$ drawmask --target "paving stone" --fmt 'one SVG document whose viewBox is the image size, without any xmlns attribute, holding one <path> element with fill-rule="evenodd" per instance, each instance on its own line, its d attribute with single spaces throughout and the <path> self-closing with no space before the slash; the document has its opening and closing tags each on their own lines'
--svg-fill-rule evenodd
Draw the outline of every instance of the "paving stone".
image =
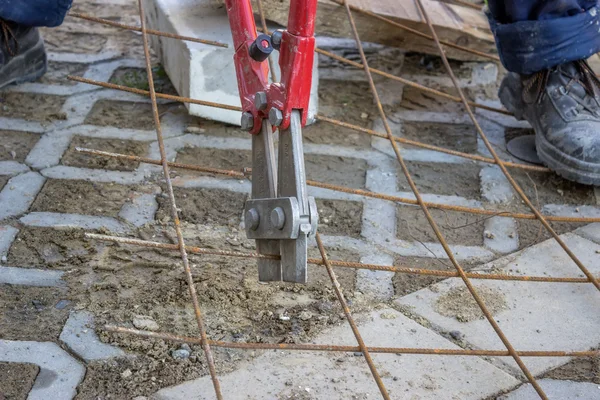
<svg viewBox="0 0 600 400">
<path fill-rule="evenodd" d="M 356 274 L 356 288 L 364 294 L 375 299 L 386 300 L 390 298 L 394 295 L 394 288 L 392 280 L 395 274 L 394 272 L 359 269 Z M 360 261 L 364 264 L 387 265 L 393 265 L 393 257 L 386 254 L 379 254 L 375 255 L 362 257 Z"/>
<path fill-rule="evenodd" d="M 61 333 L 59 339 L 67 345 L 71 351 L 75 353 L 87 362 L 126 355 L 121 349 L 101 342 L 95 332 L 94 327 L 94 317 L 92 313 L 85 311 L 75 311 L 70 313 L 69 317 Z"/>
<path fill-rule="evenodd" d="M 500 253 L 506 254 L 518 250 L 519 246 L 519 238 L 515 219 L 503 217 L 494 217 L 486 220 L 484 232 L 484 246 L 487 248 Z"/>
<path fill-rule="evenodd" d="M 582 284 L 500 281 L 472 281 L 477 290 L 495 293 L 487 305 L 504 304 L 494 316 L 508 338 L 517 350 L 587 350 L 600 344 L 597 327 L 600 323 L 600 300 L 597 289 L 592 284 Z M 477 306 L 467 295 L 464 303 L 452 299 L 448 293 L 464 287 L 464 283 L 456 277 L 406 296 L 397 301 L 398 306 L 409 307 L 414 312 L 447 331 L 459 330 L 465 334 L 465 340 L 479 348 L 506 350 L 486 320 L 477 318 L 468 322 L 459 322 L 455 316 L 439 314 L 440 307 L 453 305 L 464 311 L 468 307 L 479 312 Z M 481 267 L 482 271 L 500 271 L 507 274 L 564 277 L 583 277 L 582 273 L 562 249 L 552 239 L 487 264 Z M 594 274 L 600 273 L 600 246 L 573 234 L 566 234 L 561 236 L 586 267 Z M 532 358 L 523 359 L 526 365 L 535 376 L 550 369 L 568 362 L 569 358 Z M 502 357 L 501 361 L 517 369 L 516 363 L 510 358 Z"/>
<path fill-rule="evenodd" d="M 128 229 L 122 223 L 111 217 L 102 217 L 73 214 L 68 214 L 45 212 L 33 212 L 23 217 L 19 220 L 27 226 L 64 228 L 81 228 L 89 230 L 100 229 L 106 229 L 112 232 L 126 232 Z"/>
<path fill-rule="evenodd" d="M 28 400 L 69 400 L 76 396 L 76 388 L 85 375 L 85 368 L 56 344 L 49 342 L 17 341 L 0 340 L 0 361 L 20 363 L 32 363 L 40 366 L 40 371 L 28 396 Z"/>
<path fill-rule="evenodd" d="M 589 240 L 593 241 L 600 244 L 600 223 L 594 223 L 583 227 L 576 230 L 575 233 L 588 239 Z"/>
<path fill-rule="evenodd" d="M 27 166 L 16 161 L 0 161 L 0 175 L 15 175 L 23 173 L 29 171 L 29 169 Z"/>
<path fill-rule="evenodd" d="M 15 285 L 22 285 L 44 287 L 59 287 L 67 285 L 62 279 L 64 272 L 60 271 L 26 268 L 10 267 L 0 266 L 0 283 L 3 283 Z"/>
<path fill-rule="evenodd" d="M 219 377 L 225 398 L 232 399 L 263 398 L 293 398 L 297 396 L 325 399 L 376 398 L 380 395 L 363 357 L 354 357 L 352 353 L 298 352 L 268 351 L 246 367 Z M 463 400 L 484 398 L 502 390 L 510 389 L 519 383 L 515 378 L 477 357 L 451 357 L 419 355 L 372 354 L 373 359 L 392 398 L 446 399 L 455 398 Z M 363 316 L 359 328 L 367 346 L 428 347 L 458 349 L 454 344 L 392 309 L 383 309 Z M 156 395 L 157 399 L 165 400 L 188 399 L 213 399 L 214 394 L 210 377 L 205 376 L 173 387 L 162 389 Z M 344 324 L 322 333 L 313 341 L 319 344 L 355 345 L 356 341 L 349 326 Z"/>
<path fill-rule="evenodd" d="M 17 216 L 26 212 L 45 182 L 45 178 L 36 172 L 29 172 L 14 177 L 9 180 L 0 193 L 0 220 L 11 217 Z"/>
<path fill-rule="evenodd" d="M 0 226 L 0 257 L 6 256 L 11 245 L 15 238 L 18 233 L 18 229 L 11 226 Z"/>
<path fill-rule="evenodd" d="M 158 204 L 153 194 L 140 194 L 132 197 L 130 202 L 125 203 L 119 212 L 119 216 L 136 227 L 144 226 L 143 225 L 154 220 L 155 213 L 158 209 Z"/>
<path fill-rule="evenodd" d="M 59 179 L 88 180 L 99 182 L 125 184 L 133 184 L 142 183 L 145 178 L 145 174 L 137 171 L 110 171 L 98 169 L 79 168 L 60 165 L 41 170 L 41 173 L 48 178 Z"/>
<path fill-rule="evenodd" d="M 487 202 L 498 204 L 511 202 L 510 201 L 515 197 L 514 190 L 498 166 L 493 165 L 489 165 L 482 168 L 480 172 L 481 188 L 481 195 Z"/>
<path fill-rule="evenodd" d="M 589 400 L 600 399 L 600 386 L 596 384 L 587 382 L 577 382 L 565 380 L 542 379 L 537 381 L 549 399 Z M 539 399 L 539 396 L 531 384 L 524 384 L 517 389 L 504 396 L 500 396 L 497 400 L 530 400 Z"/>
</svg>

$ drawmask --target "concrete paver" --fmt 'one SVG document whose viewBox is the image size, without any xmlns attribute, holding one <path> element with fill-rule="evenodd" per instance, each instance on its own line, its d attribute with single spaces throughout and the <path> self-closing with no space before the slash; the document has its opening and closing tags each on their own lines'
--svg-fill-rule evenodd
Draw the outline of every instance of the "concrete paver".
<svg viewBox="0 0 600 400">
<path fill-rule="evenodd" d="M 104 359 L 125 355 L 121 349 L 101 342 L 95 332 L 94 327 L 94 318 L 92 313 L 84 311 L 72 311 L 67 321 L 59 338 L 63 342 L 75 353 L 87 362 L 95 360 Z"/>
<path fill-rule="evenodd" d="M 29 172 L 15 176 L 9 180 L 0 193 L 0 220 L 20 215 L 26 212 L 45 182 L 45 178 L 36 172 Z"/>
<path fill-rule="evenodd" d="M 363 357 L 357 357 L 351 354 L 331 353 L 269 351 L 244 368 L 220 377 L 224 397 L 230 399 L 265 398 L 286 398 L 302 395 L 320 399 L 376 398 L 380 395 Z M 506 390 L 520 383 L 515 378 L 478 357 L 470 357 L 373 354 L 373 359 L 392 398 L 447 399 L 454 398 L 466 400 L 483 398 L 501 390 Z M 392 309 L 381 309 L 363 317 L 359 327 L 367 346 L 377 346 L 457 348 L 457 346 Z M 156 397 L 161 400 L 194 399 L 210 399 L 214 397 L 210 377 L 206 376 L 157 392 Z M 344 324 L 324 332 L 315 339 L 315 343 L 355 345 L 356 341 L 348 325 Z"/>
<path fill-rule="evenodd" d="M 579 382 L 548 379 L 543 379 L 538 382 L 548 397 L 549 399 L 558 400 L 562 399 L 579 400 L 596 400 L 600 399 L 600 386 L 596 384 L 587 382 Z M 498 400 L 534 400 L 539 398 L 531 384 L 525 384 L 506 395 L 498 397 Z"/>
<path fill-rule="evenodd" d="M 60 271 L 28 268 L 24 268 L 0 266 L 0 283 L 44 287 L 60 287 L 66 285 L 62 278 L 64 272 Z"/>
<path fill-rule="evenodd" d="M 500 281 L 473 281 L 475 288 L 492 290 L 499 295 L 491 301 L 504 302 L 507 306 L 493 316 L 517 350 L 587 350 L 600 344 L 598 329 L 600 325 L 600 297 L 596 288 L 590 284 L 582 284 Z M 479 348 L 506 350 L 487 321 L 483 318 L 460 323 L 455 317 L 442 315 L 436 310 L 449 299 L 446 294 L 453 289 L 465 286 L 461 280 L 453 278 L 403 297 L 397 301 L 398 305 L 410 307 L 412 311 L 447 331 L 461 331 L 468 342 Z M 560 277 L 583 277 L 582 273 L 562 249 L 552 239 L 485 265 L 483 271 L 492 269 L 515 275 L 541 275 Z M 600 246 L 574 234 L 566 234 L 561 237 L 593 274 L 600 273 Z M 540 374 L 552 368 L 568 362 L 568 358 L 533 357 L 523 360 L 533 374 Z M 505 356 L 501 361 L 515 368 L 517 363 Z M 466 307 L 467 303 L 452 303 L 459 307 Z M 477 307 L 473 301 L 472 307 Z"/>
<path fill-rule="evenodd" d="M 28 396 L 28 400 L 71 400 L 75 395 L 77 386 L 83 378 L 85 373 L 84 367 L 55 343 L 26 341 L 12 341 L 0 339 L 0 361 L 19 363 L 31 363 L 36 364 L 40 367 L 40 371 Z"/>
</svg>

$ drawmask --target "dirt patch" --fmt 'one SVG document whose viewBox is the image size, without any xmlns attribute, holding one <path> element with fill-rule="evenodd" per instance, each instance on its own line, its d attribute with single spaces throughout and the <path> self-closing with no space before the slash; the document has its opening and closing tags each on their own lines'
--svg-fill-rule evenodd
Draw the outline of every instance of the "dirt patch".
<svg viewBox="0 0 600 400">
<path fill-rule="evenodd" d="M 537 220 L 529 220 L 517 219 L 517 225 L 519 237 L 519 248 L 521 249 L 532 246 L 536 244 L 544 241 L 552 237 L 546 228 Z M 574 231 L 576 229 L 585 225 L 584 223 L 549 222 L 553 229 L 560 235 L 565 233 Z"/>
<path fill-rule="evenodd" d="M 84 230 L 74 229 L 61 229 L 25 227 L 21 229 L 8 254 L 8 265 L 19 267 L 33 267 L 42 266 L 57 269 L 70 269 L 81 264 L 85 264 L 96 251 L 97 242 L 92 242 L 84 238 Z"/>
<path fill-rule="evenodd" d="M 151 104 L 134 102 L 106 100 L 99 100 L 94 105 L 85 120 L 85 124 L 104 126 L 115 126 L 121 128 L 148 130 L 154 129 L 154 122 Z M 162 116 L 174 105 L 160 104 L 158 106 L 160 116 Z"/>
<path fill-rule="evenodd" d="M 431 144 L 453 150 L 469 153 L 474 153 L 477 149 L 477 134 L 473 126 L 469 125 L 444 124 L 438 123 L 413 122 L 402 122 L 402 137 L 413 140 Z"/>
<path fill-rule="evenodd" d="M 548 372 L 542 378 L 574 381 L 581 382 L 590 382 L 596 384 L 600 384 L 600 357 L 585 357 L 583 358 L 575 358 L 568 363 L 562 366 Z"/>
<path fill-rule="evenodd" d="M 245 201 L 248 197 L 246 194 L 230 192 L 230 191 L 218 189 L 196 189 L 174 188 L 175 197 L 177 206 L 181 210 L 179 215 L 182 221 L 198 224 L 209 225 L 207 224 L 223 225 L 235 227 L 239 227 L 243 212 Z M 160 221 L 170 221 L 171 211 L 167 196 L 157 196 L 159 207 L 155 218 Z"/>
<path fill-rule="evenodd" d="M 63 120 L 67 118 L 65 113 L 60 112 L 65 101 L 65 97 L 52 95 L 29 93 L 5 92 L 0 94 L 0 116 L 5 117 L 23 119 L 30 121 L 47 122 L 55 120 Z"/>
<path fill-rule="evenodd" d="M 241 130 L 239 126 L 230 125 L 197 117 L 186 115 L 188 121 L 184 132 L 194 134 L 202 134 L 210 136 L 227 137 L 227 138 L 234 137 L 246 139 L 250 139 L 250 133 Z"/>
<path fill-rule="evenodd" d="M 444 279 L 439 277 L 432 276 L 401 273 L 396 273 L 393 279 L 393 283 L 396 296 L 401 297 L 414 292 L 430 285 Z M 395 258 L 394 266 L 422 269 L 453 271 L 454 268 L 449 260 L 431 258 L 409 257 L 399 256 Z"/>
<path fill-rule="evenodd" d="M 366 82 L 354 82 L 342 81 L 324 80 L 319 83 L 319 112 L 331 118 L 339 119 L 345 122 L 367 128 L 370 124 L 373 117 L 377 117 L 377 113 L 376 108 L 372 100 L 369 84 Z"/>
<path fill-rule="evenodd" d="M 91 34 L 78 32 L 70 32 L 60 29 L 48 29 L 43 31 L 43 37 L 45 45 L 47 51 L 54 52 L 85 53 L 97 53 L 101 51 L 108 40 L 104 35 Z"/>
<path fill-rule="evenodd" d="M 318 231 L 323 234 L 348 236 L 353 237 L 359 237 L 361 231 L 362 209 L 362 203 L 358 202 L 354 202 L 337 200 L 327 200 L 317 199 L 317 207 L 319 215 L 319 222 Z"/>
<path fill-rule="evenodd" d="M 434 112 L 458 113 L 462 115 L 465 111 L 464 106 L 460 103 L 441 97 L 421 91 L 412 87 L 404 87 L 402 99 L 400 105 L 400 109 L 408 110 Z M 444 87 L 443 92 L 456 96 L 457 94 L 455 89 L 445 88 Z"/>
<path fill-rule="evenodd" d="M 416 75 L 439 76 L 448 76 L 448 74 L 442 60 L 439 56 L 419 54 L 420 53 L 409 53 L 405 55 L 402 71 L 402 75 Z M 470 78 L 472 74 L 472 70 L 469 65 L 457 60 L 449 60 L 450 65 L 457 78 Z"/>
<path fill-rule="evenodd" d="M 9 160 L 15 161 L 23 163 L 30 151 L 40 138 L 39 134 L 24 132 L 0 130 L 0 161 Z"/>
<path fill-rule="evenodd" d="M 305 163 L 307 179 L 354 188 L 360 189 L 365 187 L 367 164 L 365 160 L 339 156 L 320 155 L 312 154 L 305 154 Z"/>
<path fill-rule="evenodd" d="M 60 310 L 55 307 L 58 302 L 66 297 L 66 290 L 55 288 L 44 288 L 7 285 L 0 285 L 0 337 L 7 340 L 57 341 L 69 312 L 68 307 Z"/>
<path fill-rule="evenodd" d="M 541 207 L 547 204 L 595 205 L 596 203 L 593 187 L 580 184 L 566 180 L 553 173 L 523 171 L 512 169 L 511 174 L 527 195 L 534 205 Z"/>
<path fill-rule="evenodd" d="M 109 81 L 110 83 L 148 91 L 149 90 L 148 77 L 145 69 L 141 68 L 121 67 L 116 69 Z M 167 75 L 165 69 L 160 65 L 152 67 L 152 72 L 155 90 L 158 93 L 178 95 Z"/>
<path fill-rule="evenodd" d="M 437 313 L 447 317 L 455 318 L 460 322 L 465 323 L 479 319 L 485 318 L 480 308 L 467 288 L 460 286 L 452 289 L 445 294 L 439 297 L 434 307 Z M 476 290 L 492 315 L 494 315 L 508 308 L 503 294 L 499 290 L 484 286 L 477 286 Z"/>
<path fill-rule="evenodd" d="M 85 168 L 125 171 L 133 171 L 139 166 L 139 162 L 117 159 L 86 154 L 76 151 L 77 147 L 99 150 L 116 153 L 139 156 L 147 156 L 149 143 L 129 140 L 109 139 L 105 139 L 75 136 L 72 140 L 68 149 L 63 156 L 61 161 L 63 165 Z"/>
<path fill-rule="evenodd" d="M 278 283 L 258 284 L 255 260 L 206 255 L 199 256 L 191 254 L 190 261 L 209 336 L 215 340 L 276 343 L 308 340 L 325 328 L 341 322 L 340 311 L 325 269 L 321 266 L 309 266 L 309 283 L 305 285 Z M 79 305 L 95 313 L 97 328 L 108 323 L 131 327 L 135 315 L 146 315 L 158 324 L 161 331 L 196 336 L 197 331 L 187 287 L 182 272 L 178 253 L 109 244 L 89 269 L 70 273 L 68 279 L 70 286 L 78 289 Z M 148 395 L 160 388 L 207 374 L 201 348 L 197 345 L 190 345 L 191 356 L 183 360 L 174 359 L 171 351 L 181 348 L 179 344 L 155 340 L 143 339 L 132 336 L 109 334 L 98 329 L 101 340 L 117 345 L 129 352 L 140 354 L 136 359 L 119 359 L 101 363 L 92 363 L 79 392 L 79 399 L 116 392 L 128 398 L 138 395 Z M 253 248 L 253 241 L 245 240 L 244 233 L 187 224 L 183 223 L 183 232 L 189 244 L 207 248 L 240 251 Z M 261 352 L 239 351 L 214 349 L 218 372 L 230 371 L 242 362 L 258 356 Z M 353 302 L 353 311 L 364 309 L 365 305 L 353 296 L 355 270 L 340 269 L 335 271 L 346 293 Z M 141 237 L 151 237 L 155 240 L 168 242 L 175 232 L 149 227 L 140 232 Z M 329 247 L 328 252 L 333 259 L 357 260 L 357 255 Z M 310 256 L 316 256 L 319 252 L 311 247 Z M 129 369 L 131 373 L 122 373 Z"/>
<path fill-rule="evenodd" d="M 243 168 L 252 166 L 252 155 L 250 151 L 240 150 L 231 150 L 207 148 L 193 147 L 186 147 L 178 152 L 176 162 L 226 170 L 233 170 L 240 172 Z M 193 176 L 207 175 L 211 176 L 215 175 L 196 171 L 186 170 L 181 169 L 177 172 L 182 175 Z M 221 179 L 231 178 L 224 175 L 216 175 Z M 239 177 L 231 179 L 241 179 Z"/>
<path fill-rule="evenodd" d="M 0 398 L 7 400 L 23 400 L 27 399 L 28 394 L 32 387 L 40 369 L 37 365 L 24 363 L 8 363 L 0 362 L 0 375 L 3 379 L 0 379 Z"/>
<path fill-rule="evenodd" d="M 319 84 L 319 113 L 327 117 L 338 120 L 365 128 L 371 128 L 372 121 L 377 115 L 367 82 L 349 82 L 322 80 Z M 371 139 L 370 135 L 347 128 L 337 126 L 327 122 L 320 121 L 303 129 L 303 136 L 306 143 L 327 144 L 332 144 L 355 147 L 370 148 Z"/>
<path fill-rule="evenodd" d="M 0 176 L 0 190 L 4 189 L 3 188 L 10 179 L 10 177 L 8 176 Z"/>
<path fill-rule="evenodd" d="M 48 61 L 48 68 L 46 74 L 39 79 L 39 83 L 57 85 L 73 86 L 77 84 L 77 82 L 66 79 L 68 75 L 83 76 L 88 67 L 89 66 L 85 64 Z"/>
<path fill-rule="evenodd" d="M 116 217 L 131 191 L 133 190 L 131 186 L 127 186 L 110 183 L 100 183 L 76 180 L 61 180 L 51 179 L 47 181 L 31 207 L 30 211 L 37 212 L 43 211 L 50 212 Z"/>
<path fill-rule="evenodd" d="M 430 212 L 441 231 L 445 239 L 451 244 L 457 244 L 469 246 L 483 246 L 484 222 L 482 216 L 467 213 L 457 212 L 453 212 L 437 209 L 430 209 Z M 404 240 L 424 242 L 433 242 L 438 243 L 437 237 L 428 222 L 421 208 L 409 206 L 397 206 L 397 237 Z"/>
<path fill-rule="evenodd" d="M 454 196 L 460 196 L 469 199 L 480 199 L 480 185 L 479 174 L 480 168 L 473 163 L 457 164 L 407 162 L 408 169 L 419 190 L 422 194 L 427 193 Z M 399 187 L 401 191 L 412 192 L 401 169 L 398 167 Z"/>
</svg>

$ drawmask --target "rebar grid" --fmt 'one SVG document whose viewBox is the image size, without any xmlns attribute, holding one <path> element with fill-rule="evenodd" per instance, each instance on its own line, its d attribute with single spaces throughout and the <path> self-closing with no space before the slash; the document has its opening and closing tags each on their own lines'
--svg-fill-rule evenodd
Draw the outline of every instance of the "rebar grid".
<svg viewBox="0 0 600 400">
<path fill-rule="evenodd" d="M 458 103 L 462 103 L 460 97 L 451 95 L 446 93 L 394 75 L 375 69 L 371 69 L 371 72 L 397 81 L 421 91 L 440 97 L 448 99 Z M 112 26 L 130 30 L 139 31 L 139 27 L 121 24 L 111 21 L 79 13 L 75 13 L 73 16 L 83 19 L 97 22 Z M 358 68 L 362 68 L 362 64 L 353 61 L 336 55 L 316 47 L 315 52 L 316 52 Z M 511 115 L 508 111 L 501 109 L 481 104 L 470 102 L 471 106 L 507 115 Z M 157 35 L 163 36 L 176 39 L 187 40 L 188 37 L 159 31 L 155 31 Z"/>
<path fill-rule="evenodd" d="M 362 351 L 359 346 L 320 345 L 314 344 L 279 343 L 250 343 L 215 341 L 208 340 L 209 344 L 214 347 L 237 349 L 281 350 L 304 351 L 354 352 Z M 379 347 L 366 347 L 370 353 L 381 354 L 411 354 L 457 356 L 483 356 L 506 357 L 511 357 L 508 351 L 496 350 L 461 349 L 447 349 Z M 143 337 L 166 340 L 183 343 L 194 344 L 200 344 L 200 340 L 196 338 L 160 332 L 146 331 L 109 325 L 105 325 L 104 329 L 109 332 L 124 334 L 130 334 Z M 518 351 L 519 355 L 525 357 L 592 357 L 600 355 L 600 350 L 590 350 L 588 351 Z"/>
<path fill-rule="evenodd" d="M 359 189 L 350 188 L 344 186 L 326 183 L 307 179 L 307 185 L 334 191 L 399 203 L 411 205 L 418 205 L 417 201 L 412 199 Z M 500 210 L 490 210 L 479 208 L 451 205 L 441 203 L 425 202 L 428 207 L 445 210 L 458 212 L 462 212 L 493 217 L 505 217 L 518 219 L 531 220 L 537 219 L 536 214 L 517 213 Z M 179 169 L 190 170 L 234 177 L 239 178 L 249 178 L 251 175 L 251 168 L 244 168 L 240 171 L 230 170 L 226 170 L 215 168 L 175 162 L 168 162 L 169 166 Z M 160 160 L 155 160 L 150 158 L 138 156 L 107 152 L 98 150 L 83 148 L 76 148 L 76 151 L 87 154 L 112 158 L 158 165 L 162 165 Z M 573 217 L 549 215 L 545 219 L 554 222 L 587 223 L 600 222 L 600 217 Z"/>
<path fill-rule="evenodd" d="M 397 144 L 393 139 L 393 135 L 389 125 L 374 82 L 367 61 L 348 1 L 344 0 L 344 4 L 355 40 L 360 54 L 373 96 L 393 150 L 409 185 L 415 196 L 428 222 L 450 260 L 454 266 L 487 320 L 490 324 L 513 358 L 529 381 L 534 387 L 542 399 L 547 399 L 547 397 L 539 385 L 534 377 L 525 365 L 504 333 L 488 309 L 455 257 L 423 199 L 413 179 Z M 466 100 L 462 94 L 462 97 L 467 107 Z M 437 38 L 434 31 L 433 33 L 434 38 Z"/>
<path fill-rule="evenodd" d="M 209 371 L 217 399 L 221 400 L 223 399 L 211 349 L 208 342 L 202 314 L 191 271 L 181 227 L 168 166 L 160 119 L 154 86 L 150 54 L 148 41 L 143 3 L 144 0 L 138 0 L 139 15 L 140 19 L 146 70 L 152 107 L 155 128 L 162 164 L 165 181 L 167 188 L 172 218 L 176 232 L 178 245 L 187 282 L 201 339 L 201 343 L 207 362 Z"/>
<path fill-rule="evenodd" d="M 583 264 L 575 254 L 571 250 L 550 225 L 545 217 L 540 213 L 509 172 L 489 141 L 468 103 L 463 91 L 456 78 L 440 43 L 438 36 L 426 10 L 423 6 L 421 0 L 415 0 L 417 5 L 431 32 L 443 62 L 448 73 L 463 102 L 464 106 L 476 129 L 479 135 L 485 143 L 486 147 L 513 188 L 532 211 L 546 229 L 586 276 L 600 292 L 600 283 Z"/>
<path fill-rule="evenodd" d="M 420 206 L 457 272 L 427 270 L 392 266 L 380 266 L 329 260 L 318 233 L 317 242 L 322 259 L 308 259 L 311 264 L 324 266 L 327 270 L 338 298 L 360 346 L 345 346 L 297 344 L 231 343 L 209 340 L 206 335 L 187 257 L 187 253 L 256 258 L 278 256 L 266 256 L 253 253 L 230 252 L 186 246 L 182 234 L 169 173 L 169 166 L 247 178 L 249 170 L 244 172 L 228 171 L 168 162 L 165 153 L 156 100 L 157 97 L 234 110 L 241 108 L 221 104 L 155 93 L 152 77 L 147 34 L 161 34 L 161 32 L 146 30 L 142 0 L 138 0 L 142 28 L 131 27 L 79 14 L 75 16 L 142 32 L 150 92 L 76 78 L 79 81 L 150 96 L 161 157 L 160 161 L 139 157 L 102 152 L 86 149 L 77 149 L 83 152 L 110 157 L 136 159 L 142 162 L 162 165 L 168 191 L 178 243 L 173 245 L 104 235 L 86 234 L 90 238 L 180 251 L 201 335 L 199 339 L 195 338 L 109 326 L 104 327 L 107 331 L 203 345 L 217 398 L 222 398 L 209 346 L 247 349 L 304 350 L 362 352 L 384 398 L 390 398 L 368 353 L 382 353 L 513 357 L 542 399 L 545 395 L 519 357 L 575 357 L 598 356 L 599 351 L 572 352 L 568 351 L 516 351 L 500 329 L 468 279 L 489 279 L 539 282 L 592 283 L 600 289 L 595 277 L 585 268 L 549 225 L 546 221 L 595 222 L 600 219 L 544 216 L 534 207 L 507 171 L 507 167 L 548 171 L 548 169 L 507 162 L 500 160 L 478 123 L 470 107 L 479 105 L 467 101 L 449 65 L 435 31 L 420 1 L 415 0 L 433 35 L 427 37 L 435 41 L 449 74 L 460 95 L 459 99 L 464 105 L 494 159 L 482 157 L 476 161 L 498 164 L 515 189 L 532 210 L 534 214 L 503 213 L 464 207 L 451 207 L 456 211 L 528 219 L 539 219 L 580 268 L 587 278 L 562 278 L 466 273 L 457 262 L 427 208 L 444 208 L 444 205 L 424 202 L 402 158 L 397 142 L 423 147 L 437 151 L 448 152 L 449 150 L 418 142 L 393 137 L 375 87 L 371 73 L 378 73 L 368 66 L 349 5 L 346 0 L 333 0 L 345 7 L 363 64 L 354 65 L 364 69 L 386 129 L 387 135 L 320 116 L 321 120 L 389 139 L 416 199 L 403 199 L 398 197 L 313 182 L 313 186 Z M 367 347 L 362 340 L 331 266 L 379 270 L 449 277 L 460 277 L 464 282 L 492 326 L 507 348 L 507 351 L 462 349 L 458 350 L 436 349 Z M 191 39 L 169 34 L 163 36 L 187 40 Z M 455 152 L 450 154 L 464 157 L 465 153 Z M 436 95 L 451 96 L 440 92 L 434 91 Z"/>
<path fill-rule="evenodd" d="M 397 266 L 389 266 L 345 261 L 341 260 L 329 260 L 330 264 L 337 267 L 357 269 L 365 269 L 407 274 L 422 275 L 442 277 L 459 277 L 458 272 L 414 268 Z M 467 272 L 466 274 L 469 278 L 485 280 L 520 281 L 531 282 L 560 283 L 589 283 L 588 278 L 578 277 L 564 277 L 530 276 Z M 133 245 L 137 246 L 170 250 L 179 250 L 178 245 L 158 242 L 100 234 L 86 233 L 85 236 L 91 239 L 109 242 Z M 191 254 L 216 255 L 229 257 L 280 260 L 280 255 L 270 255 L 247 252 L 241 252 L 217 249 L 211 249 L 192 246 L 186 246 L 186 251 Z M 308 264 L 323 266 L 324 264 L 323 259 L 307 258 Z"/>
</svg>

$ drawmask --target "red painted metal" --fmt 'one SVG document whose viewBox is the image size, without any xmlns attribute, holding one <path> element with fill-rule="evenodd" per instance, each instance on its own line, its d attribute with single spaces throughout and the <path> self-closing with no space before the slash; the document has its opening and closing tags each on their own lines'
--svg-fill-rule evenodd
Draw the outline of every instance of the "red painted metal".
<svg viewBox="0 0 600 400">
<path fill-rule="evenodd" d="M 281 82 L 269 84 L 267 62 L 257 62 L 250 57 L 249 50 L 257 36 L 255 23 L 250 0 L 225 0 L 235 47 L 234 61 L 243 111 L 251 113 L 254 117 L 254 125 L 250 133 L 255 134 L 260 131 L 263 119 L 267 119 L 269 110 L 274 107 L 282 111 L 283 121 L 278 128 L 285 129 L 289 127 L 291 112 L 295 108 L 301 111 L 303 127 L 306 122 L 311 87 L 315 45 L 314 28 L 316 14 L 317 0 L 291 0 L 287 31 L 283 33 L 280 49 L 279 63 L 281 71 Z M 254 104 L 254 97 L 258 91 L 264 91 L 267 95 L 268 105 L 265 110 L 257 110 Z"/>
</svg>

